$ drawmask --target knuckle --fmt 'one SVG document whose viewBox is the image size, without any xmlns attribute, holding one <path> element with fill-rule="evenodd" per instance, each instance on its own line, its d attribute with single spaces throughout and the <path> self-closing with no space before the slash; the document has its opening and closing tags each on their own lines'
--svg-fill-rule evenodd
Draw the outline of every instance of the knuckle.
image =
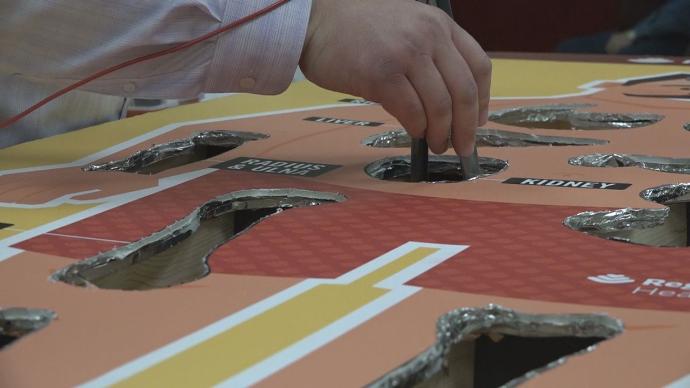
<svg viewBox="0 0 690 388">
<path fill-rule="evenodd" d="M 446 12 L 441 9 L 442 8 L 436 7 L 429 7 L 427 8 L 428 12 L 428 15 L 429 21 L 433 22 L 434 24 L 438 25 L 439 22 L 446 21 L 450 19 Z"/>
<path fill-rule="evenodd" d="M 396 48 L 394 49 L 390 49 L 387 53 L 383 55 L 381 59 L 377 61 L 373 69 L 372 74 L 375 77 L 386 82 L 400 82 L 400 77 L 404 76 L 406 59 L 401 49 Z"/>
<path fill-rule="evenodd" d="M 404 45 L 400 44 L 396 44 L 391 46 L 384 49 L 383 52 L 383 56 L 388 59 L 384 61 L 392 65 L 398 65 L 404 61 L 409 54 L 407 49 Z"/>
<path fill-rule="evenodd" d="M 450 95 L 446 93 L 437 100 L 432 108 L 432 112 L 437 116 L 444 117 L 450 117 L 452 113 L 453 104 Z"/>
<path fill-rule="evenodd" d="M 386 88 L 390 88 L 399 89 L 404 87 L 408 82 L 406 77 L 404 73 L 400 72 L 391 72 L 387 73 L 380 78 L 381 87 Z"/>
<path fill-rule="evenodd" d="M 401 103 L 401 107 L 408 116 L 417 116 L 424 115 L 424 109 L 422 105 L 416 101 L 408 98 Z"/>
<path fill-rule="evenodd" d="M 491 77 L 493 69 L 493 64 L 491 60 L 485 53 L 479 60 L 477 68 L 478 76 L 483 78 L 487 78 Z"/>
<path fill-rule="evenodd" d="M 419 36 L 432 36 L 437 35 L 443 25 L 446 24 L 444 18 L 448 17 L 443 11 L 436 7 L 426 7 L 425 12 L 421 12 L 417 19 L 417 25 L 415 29 Z"/>
<path fill-rule="evenodd" d="M 459 103 L 466 106 L 469 105 L 475 105 L 478 101 L 478 86 L 474 80 L 467 80 L 462 86 L 457 93 L 457 98 Z"/>
</svg>

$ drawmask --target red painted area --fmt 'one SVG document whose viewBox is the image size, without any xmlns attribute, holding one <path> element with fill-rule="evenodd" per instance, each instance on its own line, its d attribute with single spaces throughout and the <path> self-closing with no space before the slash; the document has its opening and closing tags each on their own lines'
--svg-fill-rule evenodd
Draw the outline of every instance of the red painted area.
<svg viewBox="0 0 690 388">
<path fill-rule="evenodd" d="M 124 243 L 78 238 L 69 236 L 48 234 L 44 234 L 14 245 L 18 248 L 34 252 L 45 253 L 68 258 L 75 258 L 80 259 L 90 257 L 102 252 L 106 252 L 119 246 L 124 245 Z"/>
<path fill-rule="evenodd" d="M 592 283 L 586 277 L 619 272 L 640 281 L 649 277 L 690 282 L 690 250 L 683 248 L 656 248 L 618 243 L 584 235 L 562 226 L 562 219 L 586 209 L 571 207 L 525 205 L 430 198 L 352 189 L 322 184 L 305 179 L 237 172 L 219 171 L 185 184 L 150 196 L 60 229 L 54 233 L 120 241 L 134 241 L 159 230 L 190 213 L 194 208 L 217 196 L 239 190 L 255 188 L 296 188 L 344 193 L 348 198 L 347 202 L 291 210 L 267 219 L 215 251 L 210 260 L 213 272 L 266 276 L 334 278 L 409 241 L 470 245 L 468 250 L 413 280 L 411 284 L 423 287 L 537 300 L 609 306 L 690 311 L 690 298 L 682 298 L 631 294 L 637 285 L 607 285 Z M 80 259 L 97 254 L 115 244 L 92 240 L 79 240 L 43 235 L 18 245 L 22 249 Z"/>
</svg>

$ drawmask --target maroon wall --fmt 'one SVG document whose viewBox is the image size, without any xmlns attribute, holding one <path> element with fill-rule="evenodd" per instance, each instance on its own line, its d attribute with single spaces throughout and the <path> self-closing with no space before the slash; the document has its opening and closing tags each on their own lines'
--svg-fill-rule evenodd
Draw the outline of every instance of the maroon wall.
<svg viewBox="0 0 690 388">
<path fill-rule="evenodd" d="M 539 52 L 552 51 L 558 42 L 574 36 L 615 29 L 631 24 L 631 18 L 638 18 L 646 14 L 661 1 L 651 0 L 585 0 L 565 1 L 541 0 L 453 0 L 454 13 L 459 24 L 474 36 L 487 51 L 524 51 Z"/>
</svg>

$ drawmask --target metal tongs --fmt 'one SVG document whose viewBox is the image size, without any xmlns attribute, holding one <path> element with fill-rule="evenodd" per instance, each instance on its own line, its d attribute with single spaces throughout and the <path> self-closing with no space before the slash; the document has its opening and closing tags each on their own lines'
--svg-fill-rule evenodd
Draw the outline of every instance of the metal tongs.
<svg viewBox="0 0 690 388">
<path fill-rule="evenodd" d="M 429 165 L 428 152 L 428 145 L 426 139 L 412 139 L 411 150 L 411 156 L 410 160 L 411 166 L 410 182 L 422 182 L 428 180 L 428 169 Z M 481 173 L 476 145 L 472 155 L 464 157 L 460 157 L 460 162 L 462 173 L 462 179 L 467 180 L 478 177 Z M 436 5 L 448 14 L 452 19 L 453 13 L 450 0 L 439 0 Z"/>
<path fill-rule="evenodd" d="M 428 181 L 429 159 L 429 151 L 426 139 L 412 139 L 411 147 L 410 168 L 411 166 L 410 182 L 421 182 Z M 478 155 L 476 145 L 473 153 L 468 156 L 460 157 L 460 164 L 462 176 L 462 180 L 469 180 L 475 178 L 481 174 Z"/>
</svg>

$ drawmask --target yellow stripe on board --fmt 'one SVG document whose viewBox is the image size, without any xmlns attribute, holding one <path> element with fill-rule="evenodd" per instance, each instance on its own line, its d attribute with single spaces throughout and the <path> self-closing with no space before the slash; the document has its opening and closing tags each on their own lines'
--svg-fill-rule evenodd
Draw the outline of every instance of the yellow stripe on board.
<svg viewBox="0 0 690 388">
<path fill-rule="evenodd" d="M 26 143 L 0 150 L 0 170 L 5 170 L 73 162 L 92 154 L 170 124 L 214 118 L 300 108 L 326 104 L 332 104 L 348 96 L 319 88 L 306 81 L 295 82 L 285 93 L 275 96 L 264 96 L 240 94 L 137 116 L 123 120 L 111 122 L 72 132 Z"/>
<path fill-rule="evenodd" d="M 620 79 L 655 75 L 663 73 L 678 72 L 690 72 L 690 66 L 658 65 L 592 63 L 537 60 L 495 59 L 493 63 L 494 69 L 492 85 L 492 97 L 544 97 L 583 92 L 579 87 L 593 81 L 602 80 L 614 81 Z"/>
<path fill-rule="evenodd" d="M 11 228 L 0 230 L 0 240 L 10 237 L 23 231 L 30 230 L 35 228 L 89 209 L 98 205 L 94 204 L 77 205 L 71 204 L 63 204 L 54 207 L 26 209 L 27 208 L 12 208 L 0 207 L 0 222 L 14 224 Z"/>
<path fill-rule="evenodd" d="M 437 248 L 419 247 L 371 273 L 349 284 L 341 285 L 319 285 L 257 316 L 169 358 L 154 366 L 115 385 L 119 387 L 142 387 L 163 386 L 167 387 L 200 386 L 210 386 L 221 382 L 267 358 L 377 299 L 390 291 L 374 287 L 380 281 L 389 277 L 439 251 Z"/>
<path fill-rule="evenodd" d="M 395 260 L 379 269 L 359 279 L 352 283 L 354 285 L 359 285 L 363 287 L 373 287 L 378 283 L 396 274 L 427 257 L 437 252 L 438 248 L 427 248 L 419 247 Z"/>
</svg>

